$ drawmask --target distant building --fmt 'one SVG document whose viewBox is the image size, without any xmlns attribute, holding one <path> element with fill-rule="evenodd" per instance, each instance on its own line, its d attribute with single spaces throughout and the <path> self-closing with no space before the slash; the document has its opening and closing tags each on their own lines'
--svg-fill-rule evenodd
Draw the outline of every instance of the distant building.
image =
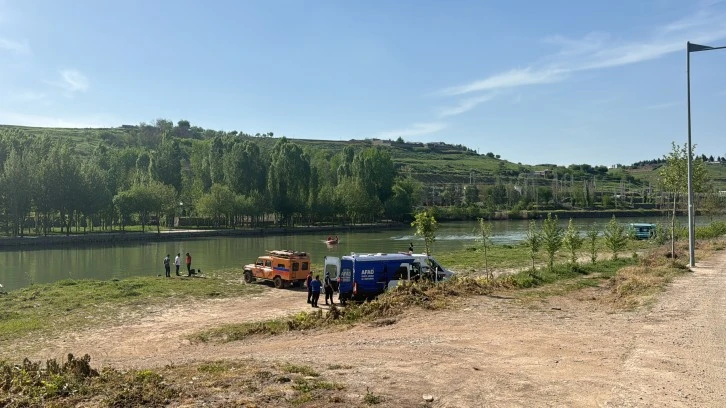
<svg viewBox="0 0 726 408">
<path fill-rule="evenodd" d="M 540 177 L 544 177 L 546 178 L 552 176 L 552 170 L 546 169 L 547 170 L 542 170 L 534 171 L 534 175 Z"/>
</svg>

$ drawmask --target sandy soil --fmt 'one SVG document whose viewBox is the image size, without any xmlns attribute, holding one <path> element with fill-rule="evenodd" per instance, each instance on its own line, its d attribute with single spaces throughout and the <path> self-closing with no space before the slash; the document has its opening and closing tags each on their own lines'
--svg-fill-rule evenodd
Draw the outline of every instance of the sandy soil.
<svg viewBox="0 0 726 408">
<path fill-rule="evenodd" d="M 597 299 L 597 290 L 582 291 L 569 296 L 527 301 L 503 297 L 487 296 L 465 299 L 453 309 L 434 312 L 412 311 L 398 319 L 395 324 L 382 326 L 360 325 L 349 330 L 290 333 L 276 337 L 256 338 L 224 344 L 190 344 L 184 336 L 223 323 L 261 320 L 309 309 L 303 292 L 271 289 L 254 298 L 213 300 L 165 309 L 150 310 L 134 323 L 44 341 L 45 345 L 27 354 L 35 359 L 62 358 L 67 352 L 91 354 L 94 365 L 147 368 L 187 362 L 252 357 L 258 360 L 292 362 L 312 365 L 329 377 L 348 385 L 347 392 L 360 395 L 368 391 L 385 397 L 381 406 L 481 407 L 479 406 L 726 407 L 726 252 L 721 252 L 672 284 L 651 308 L 630 312 L 615 312 Z M 332 364 L 350 365 L 353 369 L 332 371 L 326 368 Z M 435 401 L 426 404 L 421 396 L 432 395 Z"/>
</svg>

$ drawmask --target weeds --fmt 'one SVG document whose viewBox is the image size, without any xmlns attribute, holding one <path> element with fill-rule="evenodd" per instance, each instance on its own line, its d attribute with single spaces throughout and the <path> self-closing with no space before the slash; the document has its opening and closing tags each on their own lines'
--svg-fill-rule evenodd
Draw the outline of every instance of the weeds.
<svg viewBox="0 0 726 408">
<path fill-rule="evenodd" d="M 229 404 L 217 405 L 209 401 L 240 401 L 233 406 L 295 406 L 316 401 L 334 401 L 345 404 L 345 396 L 339 393 L 347 387 L 340 383 L 328 381 L 308 367 L 291 364 L 270 365 L 252 360 L 238 361 L 220 361 L 189 365 L 168 366 L 160 371 L 144 370 L 124 372 L 109 369 L 98 372 L 91 367 L 89 355 L 79 358 L 69 355 L 67 361 L 62 364 L 50 359 L 44 364 L 26 359 L 20 364 L 0 363 L 0 406 L 9 408 L 50 406 L 62 408 L 82 406 L 134 407 L 191 406 L 228 406 Z"/>
<path fill-rule="evenodd" d="M 367 389 L 365 395 L 363 399 L 366 404 L 371 405 L 375 405 L 379 404 L 383 402 L 383 398 L 381 396 L 373 394 Z"/>
</svg>

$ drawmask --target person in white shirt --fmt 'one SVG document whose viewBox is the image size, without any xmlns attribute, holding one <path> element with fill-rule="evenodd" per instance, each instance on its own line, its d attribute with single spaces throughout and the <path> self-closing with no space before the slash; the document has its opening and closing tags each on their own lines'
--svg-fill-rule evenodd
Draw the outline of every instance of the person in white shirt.
<svg viewBox="0 0 726 408">
<path fill-rule="evenodd" d="M 176 275 L 179 276 L 180 276 L 179 271 L 181 259 L 180 261 L 180 253 L 177 253 L 176 257 L 174 262 L 176 267 Z"/>
</svg>

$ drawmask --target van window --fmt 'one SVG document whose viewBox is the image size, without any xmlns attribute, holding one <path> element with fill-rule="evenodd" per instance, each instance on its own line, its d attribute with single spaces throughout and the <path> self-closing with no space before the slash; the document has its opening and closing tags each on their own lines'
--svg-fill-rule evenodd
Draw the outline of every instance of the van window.
<svg viewBox="0 0 726 408">
<path fill-rule="evenodd" d="M 307 270 L 309 269 L 309 265 L 308 262 L 302 262 L 302 270 Z"/>
<path fill-rule="evenodd" d="M 328 273 L 331 279 L 337 279 L 337 265 L 329 264 L 327 266 L 326 264 L 325 272 Z"/>
<path fill-rule="evenodd" d="M 267 267 L 271 267 L 272 265 L 271 260 L 265 260 L 265 266 Z"/>
<path fill-rule="evenodd" d="M 285 265 L 283 264 L 279 264 L 278 263 L 277 268 L 285 268 Z"/>
<path fill-rule="evenodd" d="M 299 269 L 299 263 L 295 262 L 293 262 L 292 265 L 292 271 L 298 271 Z"/>
<path fill-rule="evenodd" d="M 395 271 L 394 275 L 393 280 L 407 280 L 408 278 L 408 271 L 407 267 L 403 266 L 401 266 Z"/>
</svg>

